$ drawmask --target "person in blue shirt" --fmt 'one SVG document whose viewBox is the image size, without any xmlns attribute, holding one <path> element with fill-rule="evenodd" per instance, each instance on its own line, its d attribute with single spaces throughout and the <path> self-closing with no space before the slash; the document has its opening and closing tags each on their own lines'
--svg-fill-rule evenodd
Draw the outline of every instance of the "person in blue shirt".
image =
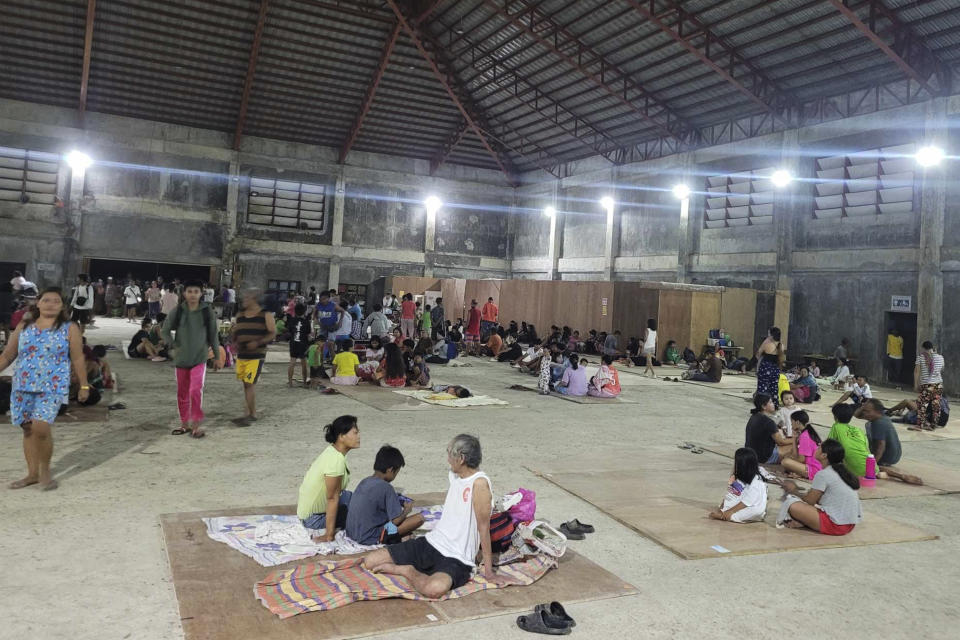
<svg viewBox="0 0 960 640">
<path fill-rule="evenodd" d="M 324 354 L 332 358 L 336 350 L 334 343 L 329 339 L 335 335 L 342 322 L 342 315 L 347 312 L 338 304 L 331 299 L 328 292 L 321 292 L 319 299 L 314 311 L 313 316 L 314 321 L 319 324 L 319 329 L 317 333 L 328 335 L 328 340 L 324 347 Z"/>
<path fill-rule="evenodd" d="M 362 545 L 384 544 L 398 542 L 405 536 L 424 525 L 424 517 L 418 513 L 411 515 L 412 502 L 408 500 L 402 501 L 391 485 L 405 464 L 404 458 L 398 449 L 389 445 L 383 445 L 376 455 L 373 475 L 364 479 L 357 485 L 352 494 L 345 524 L 345 532 L 349 538 Z"/>
</svg>

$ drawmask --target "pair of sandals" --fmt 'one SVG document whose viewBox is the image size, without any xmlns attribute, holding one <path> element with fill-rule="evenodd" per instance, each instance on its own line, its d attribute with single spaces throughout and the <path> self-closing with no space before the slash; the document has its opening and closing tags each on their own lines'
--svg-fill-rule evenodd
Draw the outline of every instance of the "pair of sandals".
<svg viewBox="0 0 960 640">
<path fill-rule="evenodd" d="M 705 451 L 702 448 L 692 443 L 686 442 L 682 444 L 676 446 L 681 449 L 688 450 L 694 454 L 701 454 Z"/>
<path fill-rule="evenodd" d="M 198 427 L 193 429 L 187 428 L 181 426 L 176 428 L 171 431 L 171 435 L 179 435 L 188 434 L 195 439 L 199 439 L 205 437 L 205 432 L 202 428 Z"/>
<path fill-rule="evenodd" d="M 575 620 L 569 616 L 563 607 L 559 602 L 554 601 L 548 604 L 537 604 L 532 615 L 518 616 L 516 623 L 519 628 L 525 631 L 549 635 L 568 635 L 576 624 Z"/>
<path fill-rule="evenodd" d="M 592 525 L 581 523 L 577 518 L 568 522 L 562 523 L 559 528 L 559 531 L 569 540 L 584 540 L 586 534 L 595 532 L 595 528 Z"/>
</svg>

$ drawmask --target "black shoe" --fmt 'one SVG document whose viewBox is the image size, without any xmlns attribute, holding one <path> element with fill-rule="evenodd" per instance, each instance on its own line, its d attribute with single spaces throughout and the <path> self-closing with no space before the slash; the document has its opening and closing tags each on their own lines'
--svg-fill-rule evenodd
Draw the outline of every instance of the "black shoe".
<svg viewBox="0 0 960 640">
<path fill-rule="evenodd" d="M 576 626 L 576 621 L 571 617 L 567 613 L 561 604 L 556 601 L 546 604 L 539 604 L 534 608 L 535 613 L 543 610 L 545 619 L 548 625 L 557 627 L 568 626 L 572 628 Z"/>
<path fill-rule="evenodd" d="M 573 530 L 568 527 L 567 523 L 560 524 L 559 531 L 569 540 L 573 540 L 577 541 L 585 539 L 585 535 L 579 531 Z"/>
<path fill-rule="evenodd" d="M 571 633 L 571 628 L 569 625 L 555 626 L 548 621 L 546 612 L 542 610 L 536 611 L 532 614 L 518 617 L 516 623 L 518 627 L 525 631 L 549 635 L 567 635 Z"/>
</svg>

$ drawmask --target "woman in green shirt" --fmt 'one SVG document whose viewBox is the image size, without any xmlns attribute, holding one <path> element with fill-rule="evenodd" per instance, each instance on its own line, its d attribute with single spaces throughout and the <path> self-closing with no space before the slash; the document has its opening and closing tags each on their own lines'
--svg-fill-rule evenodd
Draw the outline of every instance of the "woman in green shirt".
<svg viewBox="0 0 960 640">
<path fill-rule="evenodd" d="M 349 481 L 349 470 L 346 463 L 346 456 L 350 451 L 361 446 L 356 416 L 343 415 L 324 427 L 325 439 L 330 444 L 314 461 L 307 472 L 299 490 L 297 513 L 303 524 L 317 541 L 334 541 L 336 527 L 344 527 L 351 494 L 346 488 Z M 319 533 L 319 529 L 325 529 L 324 535 Z M 327 526 L 331 521 L 335 526 Z"/>
</svg>

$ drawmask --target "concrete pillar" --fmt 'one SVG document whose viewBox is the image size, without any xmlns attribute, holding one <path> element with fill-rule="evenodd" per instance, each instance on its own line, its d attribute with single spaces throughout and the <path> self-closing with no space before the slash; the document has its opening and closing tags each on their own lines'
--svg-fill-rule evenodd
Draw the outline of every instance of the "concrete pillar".
<svg viewBox="0 0 960 640">
<path fill-rule="evenodd" d="M 560 194 L 560 179 L 553 182 L 549 206 L 553 206 L 556 211 L 550 222 L 548 253 L 547 255 L 549 263 L 547 279 L 552 280 L 556 280 L 560 279 L 559 268 L 559 260 L 562 252 L 564 216 Z"/>
<path fill-rule="evenodd" d="M 804 189 L 802 180 L 816 177 L 800 173 L 806 168 L 812 173 L 813 163 L 802 163 L 798 129 L 789 129 L 783 133 L 780 162 L 777 168 L 787 171 L 795 179 L 790 185 L 776 190 L 773 202 L 773 223 L 776 240 L 776 290 L 790 290 L 792 286 L 792 267 L 793 231 L 796 221 L 809 214 L 809 199 L 805 201 L 800 192 Z"/>
<path fill-rule="evenodd" d="M 699 251 L 700 228 L 691 220 L 691 211 L 697 211 L 696 207 L 703 209 L 705 201 L 701 192 L 704 188 L 700 179 L 694 172 L 694 156 L 692 152 L 685 152 L 680 154 L 679 177 L 675 184 L 685 184 L 690 190 L 691 194 L 689 198 L 678 200 L 671 194 L 667 199 L 676 203 L 679 235 L 676 281 L 680 283 L 689 281 L 689 271 L 693 255 Z M 674 185 L 667 185 L 671 190 Z M 698 220 L 698 216 L 692 216 Z"/>
<path fill-rule="evenodd" d="M 943 245 L 946 198 L 947 165 L 925 168 L 917 166 L 921 181 L 920 212 L 921 223 L 918 294 L 917 306 L 918 316 L 917 335 L 918 345 L 928 339 L 940 348 L 943 334 L 943 274 L 941 268 L 941 250 Z M 939 98 L 927 103 L 926 107 L 923 145 L 932 144 L 945 148 L 948 139 L 947 99 Z"/>
<path fill-rule="evenodd" d="M 237 232 L 238 222 L 238 204 L 240 180 L 240 169 L 239 154 L 235 154 L 229 165 L 227 200 L 226 211 L 223 224 L 223 253 L 221 263 L 222 272 L 229 272 L 229 276 L 225 278 L 227 282 L 233 282 L 235 286 L 240 284 L 236 280 L 233 272 L 236 254 L 238 250 Z"/>
<path fill-rule="evenodd" d="M 67 196 L 65 246 L 65 251 L 63 267 L 64 288 L 72 286 L 81 270 L 82 256 L 80 243 L 81 239 L 83 215 L 82 207 L 83 203 L 83 192 L 85 180 L 85 168 L 71 168 L 70 173 L 69 190 Z"/>
<path fill-rule="evenodd" d="M 329 269 L 327 289 L 338 289 L 340 274 L 340 268 L 341 258 L 337 256 L 330 259 Z"/>
<path fill-rule="evenodd" d="M 341 165 L 336 182 L 333 207 L 332 230 L 331 244 L 334 246 L 342 246 L 344 213 L 345 193 L 345 184 L 344 169 Z"/>
</svg>

